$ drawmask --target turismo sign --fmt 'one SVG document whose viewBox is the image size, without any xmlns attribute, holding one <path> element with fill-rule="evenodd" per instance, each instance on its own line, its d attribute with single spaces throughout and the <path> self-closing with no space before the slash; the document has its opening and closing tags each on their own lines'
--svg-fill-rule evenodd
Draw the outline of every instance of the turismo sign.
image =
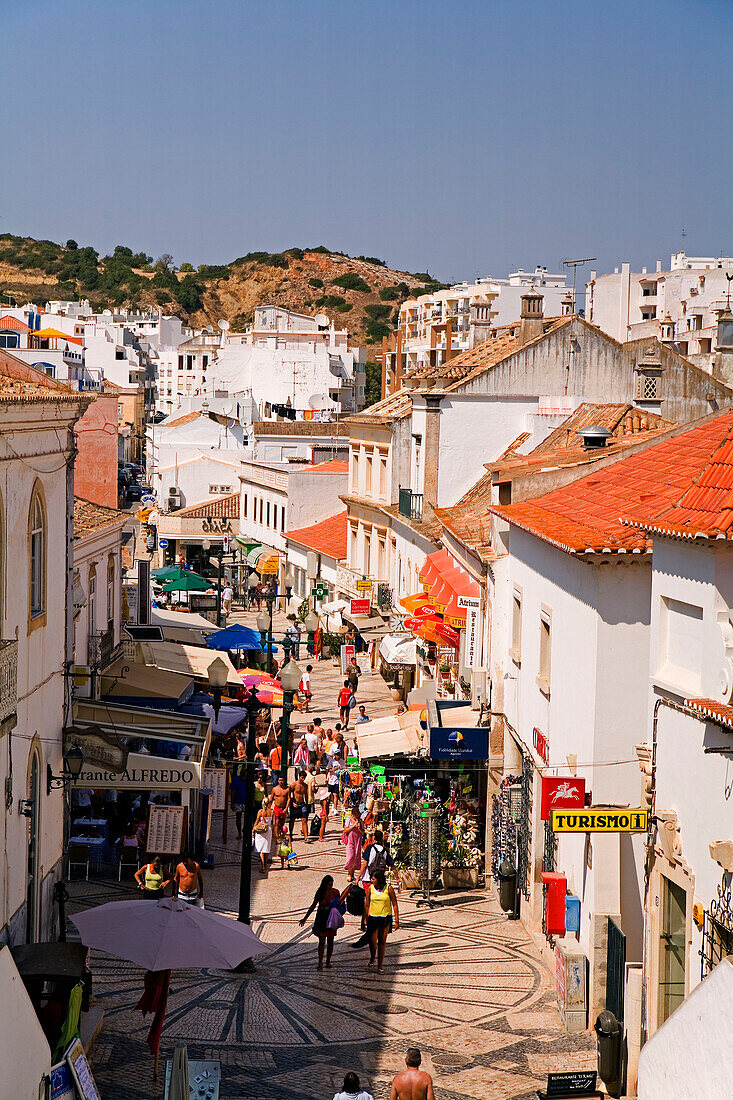
<svg viewBox="0 0 733 1100">
<path fill-rule="evenodd" d="M 570 810 L 552 810 L 551 827 L 555 832 L 572 833 L 601 832 L 619 833 L 623 832 L 638 833 L 646 832 L 648 825 L 648 811 L 643 809 L 626 809 L 590 808 L 582 811 Z"/>
</svg>

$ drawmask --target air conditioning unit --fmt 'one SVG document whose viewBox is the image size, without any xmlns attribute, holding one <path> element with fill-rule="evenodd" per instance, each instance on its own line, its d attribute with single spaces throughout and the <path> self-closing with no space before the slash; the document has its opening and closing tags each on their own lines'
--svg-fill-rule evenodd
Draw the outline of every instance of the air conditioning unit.
<svg viewBox="0 0 733 1100">
<path fill-rule="evenodd" d="M 182 494 L 180 488 L 173 486 L 168 489 L 168 506 L 169 510 L 174 510 L 182 507 Z"/>
</svg>

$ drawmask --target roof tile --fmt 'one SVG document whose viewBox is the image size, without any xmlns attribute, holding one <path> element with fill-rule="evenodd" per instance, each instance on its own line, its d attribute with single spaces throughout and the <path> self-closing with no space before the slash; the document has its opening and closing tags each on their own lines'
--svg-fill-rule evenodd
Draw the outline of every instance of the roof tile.
<svg viewBox="0 0 733 1100">
<path fill-rule="evenodd" d="M 347 552 L 347 510 L 339 513 L 308 527 L 285 532 L 284 537 L 289 540 L 338 560 L 345 559 Z"/>
</svg>

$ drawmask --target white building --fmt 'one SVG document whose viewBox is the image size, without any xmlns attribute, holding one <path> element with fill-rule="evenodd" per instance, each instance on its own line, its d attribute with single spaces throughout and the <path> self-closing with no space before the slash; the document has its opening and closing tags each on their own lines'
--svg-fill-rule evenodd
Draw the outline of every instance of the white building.
<svg viewBox="0 0 733 1100">
<path fill-rule="evenodd" d="M 661 260 L 657 260 L 654 272 L 643 267 L 640 273 L 633 272 L 626 261 L 612 273 L 598 276 L 594 270 L 587 285 L 587 318 L 620 342 L 652 335 L 674 343 L 678 350 L 703 369 L 711 370 L 716 352 L 716 329 L 719 315 L 727 305 L 729 285 L 726 275 L 733 274 L 733 257 L 689 257 L 682 251 L 671 256 L 669 268 L 663 271 Z"/>
<path fill-rule="evenodd" d="M 128 518 L 126 513 L 74 497 L 74 566 L 73 589 L 74 619 L 74 658 L 77 693 L 83 695 L 93 690 L 90 673 L 95 673 L 110 663 L 112 653 L 120 641 L 121 603 L 121 542 L 122 530 Z"/>
<path fill-rule="evenodd" d="M 299 529 L 285 531 L 285 537 L 288 565 L 292 571 L 295 579 L 293 594 L 301 600 L 309 597 L 312 607 L 318 607 L 320 602 L 311 597 L 313 578 L 309 579 L 309 554 L 313 554 L 317 563 L 315 575 L 327 591 L 325 602 L 337 597 L 348 596 L 339 585 L 339 565 L 346 556 L 347 534 L 347 514 L 344 510 L 318 522 Z"/>
<path fill-rule="evenodd" d="M 73 657 L 72 575 L 74 426 L 86 407 L 88 400 L 0 351 L 0 403 L 2 407 L 0 434 L 3 474 L 0 486 L 0 543 L 3 583 L 0 593 L 0 756 L 5 783 L 0 843 L 5 854 L 0 901 L 0 937 L 11 944 L 54 938 L 58 920 L 51 891 L 62 874 L 64 793 L 59 789 L 46 790 L 47 766 L 58 776 L 62 769 L 62 730 L 71 715 L 72 685 L 69 671 Z"/>
<path fill-rule="evenodd" d="M 266 546 L 281 552 L 286 550 L 285 532 L 305 527 L 334 515 L 341 507 L 341 495 L 346 491 L 348 480 L 348 466 L 345 462 L 331 461 L 313 465 L 298 463 L 276 463 L 243 461 L 241 471 L 240 533 L 261 542 Z"/>
<path fill-rule="evenodd" d="M 474 283 L 462 282 L 448 288 L 408 299 L 400 306 L 398 331 L 383 343 L 383 397 L 398 389 L 402 379 L 417 371 L 439 366 L 458 354 L 472 349 L 487 339 L 493 331 L 519 321 L 521 312 L 521 298 L 531 289 L 543 294 L 546 316 L 558 316 L 573 311 L 564 276 L 548 274 L 547 269 L 538 267 L 531 273 L 521 269 L 505 278 L 484 277 Z"/>
</svg>

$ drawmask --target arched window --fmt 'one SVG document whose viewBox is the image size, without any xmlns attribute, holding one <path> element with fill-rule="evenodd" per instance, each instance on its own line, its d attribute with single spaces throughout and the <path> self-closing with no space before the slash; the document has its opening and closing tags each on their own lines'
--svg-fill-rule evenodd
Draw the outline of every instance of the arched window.
<svg viewBox="0 0 733 1100">
<path fill-rule="evenodd" d="M 30 510 L 30 607 L 31 619 L 42 615 L 46 608 L 46 564 L 47 546 L 45 509 L 42 494 L 37 488 L 32 498 Z"/>
</svg>

